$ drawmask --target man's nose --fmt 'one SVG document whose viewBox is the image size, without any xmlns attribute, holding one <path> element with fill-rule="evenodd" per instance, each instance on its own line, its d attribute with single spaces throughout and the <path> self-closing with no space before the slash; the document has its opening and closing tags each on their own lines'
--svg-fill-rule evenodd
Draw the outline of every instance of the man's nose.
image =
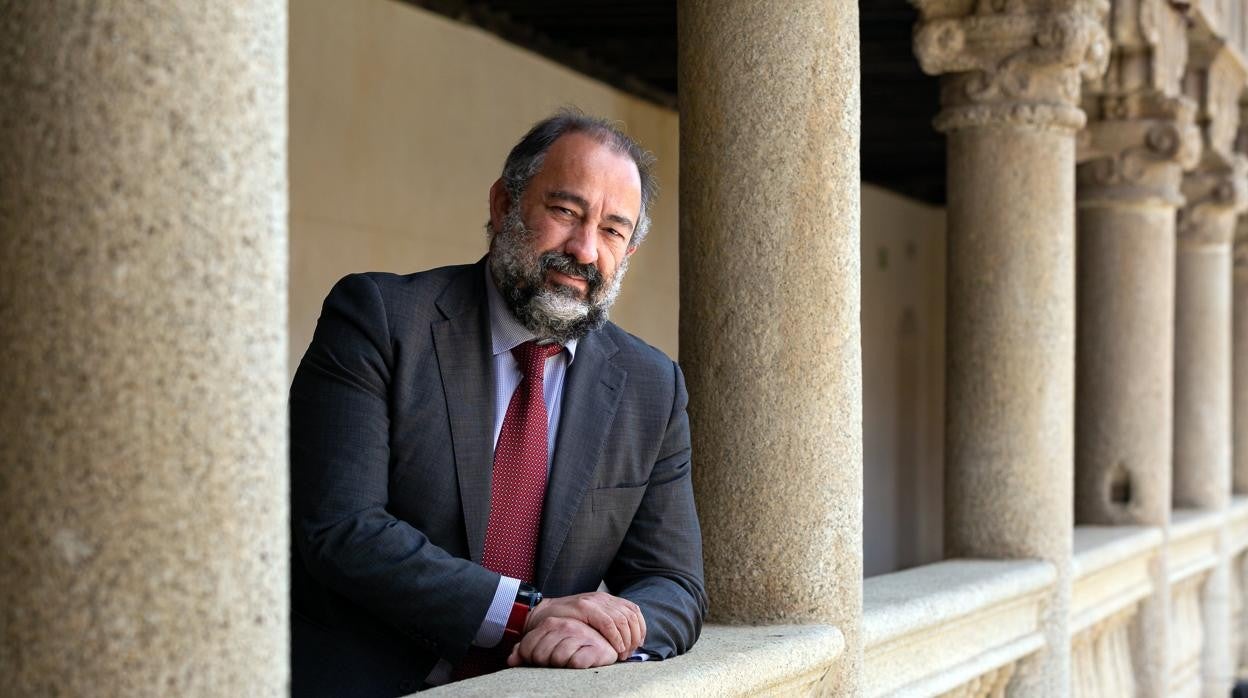
<svg viewBox="0 0 1248 698">
<path fill-rule="evenodd" d="M 597 259 L 597 248 L 595 234 L 596 226 L 587 221 L 575 227 L 565 245 L 565 252 L 570 255 L 580 264 L 594 264 Z"/>
</svg>

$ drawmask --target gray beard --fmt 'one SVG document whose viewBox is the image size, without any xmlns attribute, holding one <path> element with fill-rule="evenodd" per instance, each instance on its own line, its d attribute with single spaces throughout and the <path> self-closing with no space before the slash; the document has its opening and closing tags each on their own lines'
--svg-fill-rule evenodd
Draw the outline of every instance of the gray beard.
<svg viewBox="0 0 1248 698">
<path fill-rule="evenodd" d="M 503 222 L 503 230 L 494 232 L 489 259 L 490 270 L 497 287 L 512 313 L 523 326 L 541 340 L 552 340 L 561 344 L 582 337 L 606 324 L 610 309 L 618 296 L 622 280 L 628 268 L 628 256 L 623 258 L 610 280 L 605 282 L 600 271 L 594 265 L 582 265 L 570 256 L 553 251 L 540 254 L 529 244 L 534 235 L 524 226 L 517 207 L 513 207 Z M 586 299 L 579 298 L 575 289 L 559 285 L 546 286 L 546 273 L 550 269 L 587 281 Z"/>
</svg>

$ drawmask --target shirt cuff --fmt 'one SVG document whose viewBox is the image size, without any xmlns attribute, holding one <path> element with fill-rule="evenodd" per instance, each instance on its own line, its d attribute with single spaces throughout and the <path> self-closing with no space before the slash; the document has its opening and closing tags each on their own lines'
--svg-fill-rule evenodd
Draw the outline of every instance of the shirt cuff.
<svg viewBox="0 0 1248 698">
<path fill-rule="evenodd" d="M 502 575 L 492 602 L 480 626 L 473 642 L 476 647 L 491 648 L 497 645 L 503 636 L 520 584 L 520 580 Z"/>
</svg>

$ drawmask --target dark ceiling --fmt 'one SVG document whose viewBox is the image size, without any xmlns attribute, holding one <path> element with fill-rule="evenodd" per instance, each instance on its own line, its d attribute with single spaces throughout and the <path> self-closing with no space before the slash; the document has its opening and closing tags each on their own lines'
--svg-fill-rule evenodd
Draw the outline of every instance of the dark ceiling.
<svg viewBox="0 0 1248 698">
<path fill-rule="evenodd" d="M 568 67 L 660 105 L 675 108 L 677 99 L 677 55 L 676 0 L 410 0 L 404 1 L 484 29 Z M 911 197 L 942 206 L 945 200 L 945 147 L 943 137 L 930 127 L 940 99 L 938 81 L 921 73 L 911 51 L 911 30 L 917 15 L 905 0 L 868 0 L 859 3 L 861 48 L 862 112 L 862 174 L 863 180 Z"/>
</svg>

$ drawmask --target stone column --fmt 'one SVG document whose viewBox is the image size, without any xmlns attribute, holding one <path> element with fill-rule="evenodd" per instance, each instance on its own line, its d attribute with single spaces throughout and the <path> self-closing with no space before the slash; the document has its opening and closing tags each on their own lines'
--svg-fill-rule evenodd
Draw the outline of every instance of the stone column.
<svg viewBox="0 0 1248 698">
<path fill-rule="evenodd" d="M 1200 130 L 1195 125 L 1196 103 L 1180 95 L 1187 51 L 1186 16 L 1160 0 L 1115 0 L 1109 28 L 1114 47 L 1106 75 L 1085 85 L 1084 105 L 1090 124 L 1081 135 L 1078 171 L 1076 385 L 1075 516 L 1078 524 L 1151 526 L 1167 532 L 1171 509 L 1176 211 L 1183 203 L 1181 188 L 1183 170 L 1196 166 L 1201 150 Z M 1132 670 L 1140 696 L 1165 696 L 1168 686 L 1170 579 L 1163 546 L 1152 563 L 1153 593 L 1143 602 L 1132 628 Z"/>
<path fill-rule="evenodd" d="M 1174 485 L 1174 507 L 1225 513 L 1229 507 L 1232 485 L 1231 456 L 1231 381 L 1232 283 L 1231 244 L 1238 216 L 1248 204 L 1248 160 L 1232 151 L 1238 123 L 1238 100 L 1245 83 L 1244 69 L 1228 47 L 1214 43 L 1194 43 L 1184 90 L 1201 105 L 1199 120 L 1205 140 L 1200 167 L 1185 177 L 1183 188 L 1186 204 L 1179 214 L 1176 277 Z M 1222 559 L 1205 584 L 1202 596 L 1204 643 L 1202 659 L 1202 688 L 1204 696 L 1225 696 L 1231 688 L 1228 534 L 1224 526 L 1218 541 Z"/>
<path fill-rule="evenodd" d="M 286 421 L 286 3 L 274 0 L 216 3 L 118 2 L 5 3 L 0 14 L 0 343 L 0 526 L 0 695 L 283 695 L 288 689 L 288 572 Z"/>
<path fill-rule="evenodd" d="M 946 460 L 946 552 L 949 557 L 1041 558 L 1055 565 L 1058 577 L 1042 621 L 1047 647 L 1025 662 L 1009 687 L 1013 695 L 1067 695 L 1071 689 L 1069 621 L 1073 517 L 1075 272 L 1075 133 L 1086 121 L 1078 106 L 1081 78 L 1093 78 L 1103 72 L 1110 53 L 1098 2 L 975 3 L 969 16 L 940 0 L 918 0 L 922 20 L 915 33 L 915 51 L 925 72 L 942 75 L 942 109 L 935 124 L 948 138 L 948 346 Z"/>
<path fill-rule="evenodd" d="M 1077 169 L 1078 201 L 1075 510 L 1078 524 L 1168 527 L 1171 505 L 1175 243 L 1175 213 L 1183 200 L 1180 191 L 1183 167 L 1194 165 L 1200 149 L 1200 135 L 1193 122 L 1195 107 L 1188 99 L 1152 95 L 1104 96 L 1087 105 L 1095 119 L 1088 128 L 1088 161 Z M 1166 689 L 1169 584 L 1164 562 L 1155 565 L 1154 593 L 1142 607 L 1134 635 L 1134 671 L 1141 694 L 1163 696 Z"/>
<path fill-rule="evenodd" d="M 748 0 L 692 0 L 678 4 L 681 125 L 681 299 L 680 352 L 688 383 L 695 454 L 694 482 L 705 541 L 706 574 L 714 621 L 736 623 L 821 622 L 836 625 L 846 636 L 846 652 L 827 681 L 845 696 L 859 693 L 861 656 L 862 476 L 859 232 L 859 69 L 857 4 L 846 0 L 799 0 L 777 3 Z"/>
<path fill-rule="evenodd" d="M 1233 491 L 1237 494 L 1248 495 L 1248 216 L 1241 216 L 1238 221 L 1233 251 L 1233 393 Z"/>
</svg>

